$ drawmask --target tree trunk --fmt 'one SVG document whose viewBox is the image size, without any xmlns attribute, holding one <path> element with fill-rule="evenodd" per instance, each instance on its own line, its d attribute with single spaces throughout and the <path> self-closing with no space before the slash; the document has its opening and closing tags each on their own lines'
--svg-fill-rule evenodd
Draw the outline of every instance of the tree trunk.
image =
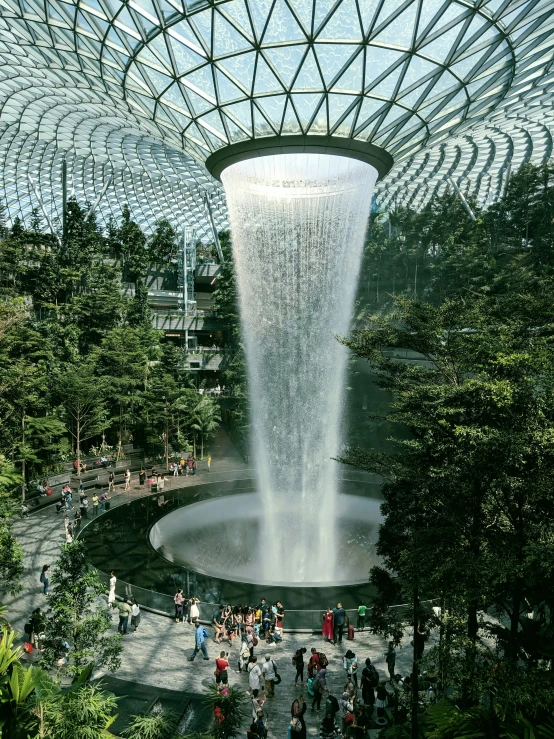
<svg viewBox="0 0 554 739">
<path fill-rule="evenodd" d="M 196 432 L 194 432 L 193 435 L 193 456 L 196 457 Z"/>
<path fill-rule="evenodd" d="M 204 457 L 203 447 L 204 439 L 204 435 L 202 432 L 201 437 L 201 459 L 205 458 Z"/>
<path fill-rule="evenodd" d="M 417 655 L 418 609 L 418 589 L 416 585 L 414 589 L 413 600 L 413 626 L 414 630 L 413 649 L 412 679 L 411 692 L 411 739 L 418 739 L 418 673 L 419 661 Z"/>
<path fill-rule="evenodd" d="M 22 417 L 22 456 L 21 467 L 22 481 L 21 486 L 22 502 L 26 501 L 25 500 L 25 486 L 26 470 L 25 453 L 24 449 L 25 443 L 25 413 L 23 410 Z"/>
<path fill-rule="evenodd" d="M 77 415 L 76 434 L 76 445 L 77 467 L 77 474 L 80 478 L 81 472 L 81 458 L 80 435 L 81 431 L 80 426 L 80 415 Z"/>
</svg>

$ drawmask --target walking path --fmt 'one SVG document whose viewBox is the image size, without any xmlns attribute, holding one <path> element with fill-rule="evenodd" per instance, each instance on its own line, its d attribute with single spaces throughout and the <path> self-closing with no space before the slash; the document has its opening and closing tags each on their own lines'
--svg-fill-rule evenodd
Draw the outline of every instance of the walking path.
<svg viewBox="0 0 554 739">
<path fill-rule="evenodd" d="M 209 663 L 198 658 L 193 664 L 186 661 L 194 646 L 193 628 L 169 618 L 143 611 L 139 632 L 125 636 L 122 664 L 114 676 L 146 685 L 203 694 L 206 686 L 214 682 L 214 660 L 222 649 L 230 652 L 230 683 L 248 689 L 247 675 L 236 672 L 240 645 L 218 645 L 208 639 Z M 328 681 L 331 692 L 340 699 L 345 681 L 341 658 L 349 647 L 357 654 L 361 669 L 366 658 L 370 657 L 383 678 L 387 675 L 385 660 L 386 641 L 365 631 L 356 633 L 354 642 L 344 641 L 341 646 L 323 642 L 321 635 L 285 634 L 282 644 L 266 646 L 261 642 L 255 650 L 261 665 L 267 652 L 274 658 L 283 682 L 275 689 L 275 697 L 267 701 L 264 707 L 268 715 L 269 739 L 286 739 L 292 701 L 301 692 L 294 688 L 295 669 L 292 664 L 292 656 L 297 648 L 305 645 L 308 657 L 312 646 L 325 652 L 329 660 Z M 15 523 L 14 532 L 23 547 L 25 572 L 22 581 L 22 590 L 15 596 L 5 596 L 4 603 L 8 608 L 8 617 L 16 631 L 23 635 L 23 627 L 34 608 L 47 605 L 39 579 L 42 565 L 54 563 L 65 540 L 63 514 L 55 514 L 55 508 L 51 506 Z M 221 448 L 228 452 L 224 458 L 218 456 L 217 444 L 213 448 L 212 472 L 208 472 L 204 462 L 195 477 L 169 479 L 170 486 L 186 486 L 211 481 L 252 473 L 229 447 L 226 437 L 219 437 Z M 310 699 L 306 691 L 308 735 L 313 736 L 319 733 L 319 723 L 324 714 L 310 711 Z M 397 650 L 397 672 L 408 675 L 411 665 L 411 650 L 407 644 L 405 649 Z M 131 491 L 124 496 L 144 495 L 144 488 L 140 489 L 134 477 Z M 119 618 L 114 610 L 113 623 L 115 629 Z"/>
</svg>

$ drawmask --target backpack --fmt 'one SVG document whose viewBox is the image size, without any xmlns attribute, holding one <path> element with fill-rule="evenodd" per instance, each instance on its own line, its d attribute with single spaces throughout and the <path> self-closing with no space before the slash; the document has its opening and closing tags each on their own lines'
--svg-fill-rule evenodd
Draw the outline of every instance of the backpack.
<svg viewBox="0 0 554 739">
<path fill-rule="evenodd" d="M 253 645 L 255 648 L 258 644 L 258 640 L 255 636 L 253 639 Z"/>
<path fill-rule="evenodd" d="M 39 580 L 42 584 L 43 582 L 44 584 L 45 580 L 44 572 L 41 572 Z"/>
<path fill-rule="evenodd" d="M 329 662 L 325 654 L 326 653 L 320 652 L 319 655 L 319 661 L 320 667 L 324 668 L 328 666 Z"/>
<path fill-rule="evenodd" d="M 369 679 L 371 687 L 374 688 L 378 686 L 379 684 L 379 677 L 378 673 L 376 669 L 372 664 L 369 670 L 370 670 L 370 674 Z"/>
<path fill-rule="evenodd" d="M 315 679 L 313 678 L 308 678 L 307 683 L 307 688 L 309 695 L 313 696 L 315 695 L 314 684 Z"/>
<path fill-rule="evenodd" d="M 203 629 L 203 634 L 204 638 L 208 638 L 209 636 L 209 635 L 206 629 L 204 627 Z"/>
</svg>

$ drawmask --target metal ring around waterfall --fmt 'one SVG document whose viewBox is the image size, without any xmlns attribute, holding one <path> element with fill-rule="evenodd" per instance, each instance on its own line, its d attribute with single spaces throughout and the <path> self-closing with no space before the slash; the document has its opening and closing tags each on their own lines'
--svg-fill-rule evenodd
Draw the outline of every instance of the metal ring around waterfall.
<svg viewBox="0 0 554 739">
<path fill-rule="evenodd" d="M 213 177 L 220 180 L 223 170 L 235 163 L 253 158 L 288 153 L 314 153 L 334 155 L 347 157 L 366 162 L 376 169 L 380 180 L 389 172 L 395 162 L 389 153 L 377 146 L 353 139 L 331 136 L 297 135 L 283 136 L 265 137 L 239 142 L 213 152 L 207 159 L 205 163 L 208 170 Z"/>
</svg>

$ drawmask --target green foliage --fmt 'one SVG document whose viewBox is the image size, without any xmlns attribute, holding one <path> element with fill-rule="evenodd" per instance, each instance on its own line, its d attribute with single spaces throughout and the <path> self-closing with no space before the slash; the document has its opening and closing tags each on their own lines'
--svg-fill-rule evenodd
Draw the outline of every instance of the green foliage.
<svg viewBox="0 0 554 739">
<path fill-rule="evenodd" d="M 21 546 L 13 536 L 12 531 L 12 520 L 17 510 L 16 486 L 20 483 L 20 477 L 16 472 L 13 465 L 0 454 L 0 591 L 7 590 L 13 593 L 17 592 L 19 588 L 19 582 L 24 570 L 23 561 L 23 551 Z"/>
<path fill-rule="evenodd" d="M 159 712 L 153 712 L 147 715 L 138 715 L 133 717 L 132 723 L 121 732 L 123 736 L 133 739 L 174 739 L 177 726 L 178 719 L 177 715 L 169 711 L 160 710 Z"/>
<path fill-rule="evenodd" d="M 100 684 L 93 685 L 86 682 L 78 685 L 73 689 L 63 691 L 57 699 L 45 702 L 43 706 L 43 728 L 46 733 L 36 736 L 46 736 L 50 739 L 101 739 L 112 735 L 106 731 L 116 718 L 114 712 L 117 707 L 117 698 L 103 690 Z"/>
<path fill-rule="evenodd" d="M 213 710 L 215 721 L 213 729 L 213 737 L 216 739 L 232 739 L 242 733 L 247 711 L 245 705 L 244 693 L 240 688 L 233 686 L 228 686 L 228 696 L 223 696 L 220 694 L 217 686 L 213 685 L 208 687 L 208 694 L 204 702 Z"/>
<path fill-rule="evenodd" d="M 165 264 L 170 263 L 172 259 L 175 259 L 177 252 L 177 241 L 178 235 L 175 229 L 168 220 L 164 218 L 157 221 L 155 230 L 149 242 L 148 248 L 150 261 L 154 264 Z"/>
<path fill-rule="evenodd" d="M 92 660 L 98 666 L 106 666 L 111 672 L 119 667 L 122 648 L 121 636 L 105 634 L 111 629 L 112 617 L 110 608 L 99 604 L 98 597 L 105 589 L 96 572 L 87 559 L 84 544 L 78 540 L 62 546 L 59 560 L 55 563 L 50 583 L 49 603 L 41 663 L 48 667 L 56 666 L 67 657 L 67 672 L 71 675 L 77 675 Z"/>
</svg>

